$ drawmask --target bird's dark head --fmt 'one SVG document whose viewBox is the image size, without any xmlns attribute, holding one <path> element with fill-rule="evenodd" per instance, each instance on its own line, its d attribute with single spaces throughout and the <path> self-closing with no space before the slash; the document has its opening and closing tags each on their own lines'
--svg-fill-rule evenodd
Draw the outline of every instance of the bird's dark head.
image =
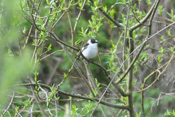
<svg viewBox="0 0 175 117">
<path fill-rule="evenodd" d="M 94 44 L 92 43 L 97 43 L 99 42 L 95 39 L 90 39 L 91 43 Z"/>
</svg>

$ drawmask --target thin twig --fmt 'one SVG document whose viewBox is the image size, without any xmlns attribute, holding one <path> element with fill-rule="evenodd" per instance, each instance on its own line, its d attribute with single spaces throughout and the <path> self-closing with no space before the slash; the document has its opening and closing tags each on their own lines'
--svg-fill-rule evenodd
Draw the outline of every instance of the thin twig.
<svg viewBox="0 0 175 117">
<path fill-rule="evenodd" d="M 44 116 L 44 117 L 48 117 L 48 116 L 45 111 L 41 105 L 37 96 L 34 91 L 34 89 L 31 85 L 31 90 L 34 97 L 38 105 Z M 30 80 L 29 78 L 30 82 L 31 84 L 32 82 L 31 78 Z"/>
<path fill-rule="evenodd" d="M 91 98 L 79 95 L 73 94 L 68 93 L 60 90 L 59 89 L 56 91 L 59 91 L 57 92 L 67 96 L 71 96 L 71 97 L 83 99 L 88 100 L 95 102 L 99 101 L 99 99 L 95 98 Z M 122 109 L 124 109 L 128 110 L 128 106 L 114 104 L 108 103 L 110 102 L 100 101 L 100 103 L 110 107 Z M 19 84 L 15 86 L 38 86 L 39 85 L 45 88 L 46 88 L 51 91 L 51 88 L 48 86 L 44 84 L 38 83 L 39 84 L 28 83 L 26 84 Z"/>
<path fill-rule="evenodd" d="M 67 14 L 69 22 L 71 32 L 72 44 L 73 48 L 75 45 L 74 32 L 71 18 L 68 10 L 67 13 Z M 66 1 L 66 3 L 67 3 L 67 2 Z M 67 5 L 66 4 L 66 6 L 67 6 Z"/>
<path fill-rule="evenodd" d="M 14 99 L 15 93 L 13 92 L 10 102 L 7 107 L 3 112 L 1 115 L 1 117 L 3 117 L 8 110 L 12 104 Z"/>
<path fill-rule="evenodd" d="M 76 19 L 76 20 L 73 31 L 75 32 L 76 30 L 77 25 L 81 15 L 83 9 L 87 0 L 84 0 L 81 8 L 80 7 L 80 11 Z"/>
<path fill-rule="evenodd" d="M 49 32 L 52 37 L 58 42 L 64 45 L 65 46 L 66 46 L 74 50 L 79 51 L 79 49 L 70 45 L 67 44 L 61 40 L 59 38 L 52 30 L 51 32 Z"/>
<path fill-rule="evenodd" d="M 100 12 L 101 12 L 111 21 L 117 26 L 122 28 L 124 26 L 121 25 L 117 22 L 105 12 L 102 8 L 98 8 Z M 93 3 L 94 3 L 93 0 L 89 0 Z"/>
</svg>

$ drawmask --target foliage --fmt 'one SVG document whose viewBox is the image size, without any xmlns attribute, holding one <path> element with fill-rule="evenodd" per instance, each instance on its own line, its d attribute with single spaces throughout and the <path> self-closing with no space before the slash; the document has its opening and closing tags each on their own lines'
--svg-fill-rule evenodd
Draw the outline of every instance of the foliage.
<svg viewBox="0 0 175 117">
<path fill-rule="evenodd" d="M 12 4 L 7 4 L 10 2 L 6 1 L 3 1 L 1 4 L 1 8 L 6 10 L 1 12 L 1 37 L 0 42 L 1 40 L 0 47 L 0 54 L 1 52 L 0 61 L 0 66 L 1 64 L 0 71 L 0 96 L 0 105 L 1 103 L 0 109 L 3 109 L 3 106 L 6 105 L 8 97 L 7 98 L 7 93 L 9 96 L 12 89 L 14 89 L 15 85 L 15 83 L 19 83 L 21 79 L 19 78 L 23 78 L 30 74 L 32 66 L 30 60 L 31 55 L 31 51 L 26 48 L 25 50 L 20 50 L 20 53 L 16 54 L 13 52 L 13 48 L 20 49 L 17 42 L 20 37 L 18 30 L 15 29 L 21 24 L 16 23 L 19 22 L 21 22 L 22 24 L 23 20 L 19 18 L 21 17 L 16 17 L 17 13 L 16 9 L 18 9 L 19 5 L 20 4 L 13 1 L 12 0 Z M 12 14 L 13 15 L 8 15 L 8 14 Z"/>
<path fill-rule="evenodd" d="M 93 116 L 162 116 L 175 116 L 174 107 L 174 77 L 174 63 L 174 22 L 175 18 L 173 6 L 174 2 L 172 2 L 171 10 L 165 10 L 170 8 L 158 0 L 138 0 L 137 2 L 130 0 L 112 0 L 108 1 L 90 0 L 48 0 L 44 1 L 40 0 L 27 0 L 7 1 L 3 0 L 0 4 L 1 8 L 0 21 L 1 26 L 0 31 L 1 38 L 0 49 L 1 56 L 0 57 L 0 113 L 5 116 Z M 97 57 L 92 60 L 87 60 L 84 58 L 77 58 L 81 49 L 85 43 L 89 38 L 94 38 L 98 40 L 99 53 Z"/>
</svg>

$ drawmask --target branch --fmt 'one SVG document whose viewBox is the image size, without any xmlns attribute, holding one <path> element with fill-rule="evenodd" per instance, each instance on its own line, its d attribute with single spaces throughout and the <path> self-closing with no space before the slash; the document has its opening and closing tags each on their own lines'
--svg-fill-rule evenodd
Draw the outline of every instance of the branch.
<svg viewBox="0 0 175 117">
<path fill-rule="evenodd" d="M 151 18 L 150 22 L 151 22 L 156 10 L 158 5 L 160 1 L 161 0 L 156 0 L 158 1 L 155 1 L 153 6 L 152 6 L 150 10 L 147 14 L 140 22 L 141 23 L 138 23 L 130 28 L 129 33 L 130 38 L 129 41 L 129 46 L 130 60 L 129 58 L 130 68 L 129 73 L 128 90 L 130 93 L 129 98 L 128 96 L 129 109 L 130 107 L 129 113 L 131 117 L 135 116 L 134 115 L 133 105 L 132 94 L 133 90 L 132 92 L 133 88 L 132 90 L 133 86 L 132 87 L 133 74 L 133 66 L 136 60 L 139 56 L 141 52 L 144 48 L 145 44 L 143 44 L 135 59 L 133 60 L 134 43 L 133 36 L 132 34 L 135 29 L 139 27 L 145 22 L 147 21 L 150 16 L 151 16 Z M 146 38 L 147 41 L 150 34 L 150 29 Z M 150 27 L 151 29 L 151 26 Z"/>
<path fill-rule="evenodd" d="M 154 6 L 152 6 L 150 10 L 146 16 L 140 21 L 141 22 L 131 27 L 129 33 L 130 31 L 130 37 L 133 37 L 132 34 L 133 31 L 140 26 L 145 22 L 147 22 L 145 21 L 149 18 L 148 15 L 149 17 L 154 9 Z M 139 51 L 134 60 L 133 60 L 128 68 L 120 79 L 115 82 L 116 83 L 118 84 L 119 83 L 123 80 L 130 70 L 135 62 L 139 56 L 140 51 Z M 144 44 L 142 44 L 138 47 L 141 47 L 142 48 L 145 43 L 146 43 L 148 39 L 152 38 L 154 36 L 150 36 L 152 37 L 145 39 L 146 40 L 142 43 Z M 132 49 L 132 51 L 130 54 L 131 57 L 131 53 L 132 55 L 134 51 Z M 141 48 L 140 50 L 142 50 Z"/>
<path fill-rule="evenodd" d="M 68 96 L 73 96 L 71 97 L 78 98 L 88 100 L 95 102 L 99 101 L 99 99 L 86 97 L 84 96 L 73 94 L 68 93 L 60 90 L 58 88 L 57 92 L 58 90 L 58 93 Z M 101 104 L 111 107 L 116 108 L 128 110 L 129 109 L 128 106 L 126 106 L 114 104 L 109 103 L 105 101 L 100 101 Z M 48 86 L 44 84 L 39 83 L 37 84 L 28 83 L 26 84 L 20 84 L 16 86 L 39 86 L 39 85 L 49 90 L 50 92 L 51 90 L 52 89 Z"/>
<path fill-rule="evenodd" d="M 74 50 L 79 51 L 79 49 L 70 45 L 67 44 L 58 38 L 58 37 L 53 31 L 49 31 L 48 29 L 46 30 L 50 33 L 51 37 L 52 35 L 54 39 L 58 42 L 64 45 L 65 46 L 66 46 Z M 48 26 L 48 28 L 49 28 L 49 27 Z"/>
<path fill-rule="evenodd" d="M 64 49 L 70 59 L 73 64 L 73 65 L 79 74 L 83 79 L 83 80 L 87 86 L 94 97 L 95 97 L 95 95 L 91 89 L 91 88 L 86 80 L 85 76 L 84 76 L 79 67 L 76 63 L 76 61 L 78 58 L 75 59 L 75 62 L 73 59 L 70 55 L 66 47 L 64 47 Z"/>
<path fill-rule="evenodd" d="M 74 25 L 73 31 L 75 32 L 78 22 L 80 18 L 81 13 L 84 7 L 87 0 L 84 0 L 81 8 L 77 18 L 76 17 L 76 21 Z"/>
<path fill-rule="evenodd" d="M 155 2 L 156 3 L 153 9 L 152 15 L 151 15 L 149 23 L 148 38 L 151 34 L 152 22 L 152 21 L 155 14 L 155 12 L 157 8 L 160 1 L 161 0 L 158 0 L 157 3 Z M 141 104 L 142 112 L 142 116 L 145 117 L 144 103 L 144 90 L 142 93 Z M 155 78 L 157 79 L 160 75 L 160 74 Z M 144 44 L 142 48 L 144 48 L 144 45 L 146 44 Z M 146 41 L 148 39 L 147 37 Z M 156 83 L 156 80 L 155 81 Z M 143 86 L 143 88 L 144 88 L 144 87 Z"/>
<path fill-rule="evenodd" d="M 141 21 L 130 28 L 129 33 L 130 37 L 132 37 L 132 32 L 137 28 L 144 24 L 148 19 L 151 15 L 154 9 L 155 5 L 157 5 L 156 0 L 154 3 L 147 14 L 146 15 Z M 161 0 L 159 0 L 159 1 L 160 1 Z"/>
<path fill-rule="evenodd" d="M 31 86 L 30 85 L 32 93 L 39 107 L 42 112 L 44 117 L 45 117 L 49 116 L 47 114 L 41 105 L 37 96 L 35 93 L 34 88 Z M 32 83 L 32 81 L 33 80 L 29 79 L 30 83 Z"/>
<path fill-rule="evenodd" d="M 86 57 L 84 57 L 84 55 L 82 54 L 82 52 L 80 52 L 80 54 L 83 57 L 83 59 L 85 59 L 87 61 L 99 67 L 102 69 L 106 76 L 106 75 L 109 81 L 109 82 L 111 82 L 111 83 L 109 83 L 109 85 L 112 84 L 120 92 L 120 94 L 125 97 L 129 95 L 128 93 L 126 93 L 118 86 L 118 84 L 116 84 L 113 82 L 114 78 L 113 79 L 108 74 L 106 70 L 104 67 L 97 63 L 93 61 L 86 58 Z M 108 88 L 106 90 L 107 90 Z M 111 81 L 112 81 L 112 82 Z M 105 93 L 105 92 L 104 93 Z"/>
<path fill-rule="evenodd" d="M 15 93 L 13 91 L 13 94 L 11 98 L 10 102 L 7 107 L 1 115 L 1 117 L 3 117 L 8 110 L 12 104 L 14 99 Z"/>
<path fill-rule="evenodd" d="M 124 27 L 121 25 L 117 22 L 105 12 L 102 8 L 98 8 L 100 12 L 101 12 L 111 21 L 117 26 L 120 27 Z M 94 3 L 93 0 L 89 0 L 93 3 Z"/>
</svg>

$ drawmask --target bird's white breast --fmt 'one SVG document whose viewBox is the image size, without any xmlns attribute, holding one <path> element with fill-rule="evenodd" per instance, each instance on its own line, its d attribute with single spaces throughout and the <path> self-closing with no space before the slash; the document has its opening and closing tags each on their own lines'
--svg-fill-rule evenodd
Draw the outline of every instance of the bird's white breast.
<svg viewBox="0 0 175 117">
<path fill-rule="evenodd" d="M 87 48 L 81 53 L 88 59 L 94 58 L 97 54 L 98 52 L 98 48 L 96 43 L 94 44 L 89 44 Z"/>
</svg>

